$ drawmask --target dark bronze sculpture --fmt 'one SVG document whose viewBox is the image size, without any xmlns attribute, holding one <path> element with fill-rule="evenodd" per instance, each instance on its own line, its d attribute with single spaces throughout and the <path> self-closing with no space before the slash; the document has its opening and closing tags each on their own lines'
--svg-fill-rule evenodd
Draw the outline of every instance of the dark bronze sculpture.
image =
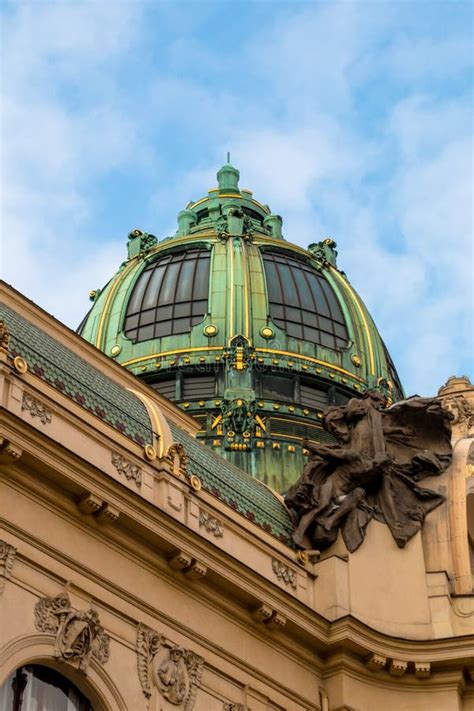
<svg viewBox="0 0 474 711">
<path fill-rule="evenodd" d="M 439 475 L 448 467 L 451 457 L 449 415 L 435 399 L 415 397 L 398 403 L 386 410 L 384 395 L 376 391 L 367 391 L 361 399 L 351 399 L 346 405 L 328 407 L 323 414 L 323 426 L 336 439 L 336 444 L 318 444 L 306 441 L 305 445 L 311 454 L 299 480 L 288 490 L 285 500 L 295 522 L 294 542 L 300 547 L 324 550 L 336 541 L 339 529 L 349 552 L 355 551 L 362 543 L 368 523 L 373 518 L 387 524 L 398 546 L 402 548 L 422 526 L 425 516 L 444 501 L 443 495 L 419 486 L 418 482 L 428 476 Z"/>
</svg>

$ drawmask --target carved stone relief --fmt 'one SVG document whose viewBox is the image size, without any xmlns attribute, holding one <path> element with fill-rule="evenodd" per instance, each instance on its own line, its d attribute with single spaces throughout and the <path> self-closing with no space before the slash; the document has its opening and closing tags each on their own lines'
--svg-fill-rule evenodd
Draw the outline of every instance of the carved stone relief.
<svg viewBox="0 0 474 711">
<path fill-rule="evenodd" d="M 6 582 L 11 576 L 12 569 L 16 552 L 16 548 L 10 544 L 0 539 L 0 594 L 3 592 Z"/>
<path fill-rule="evenodd" d="M 128 481 L 133 480 L 138 487 L 140 487 L 142 483 L 142 472 L 141 467 L 127 460 L 120 454 L 116 452 L 112 452 L 111 459 L 113 465 L 117 470 L 118 473 L 124 475 Z"/>
<path fill-rule="evenodd" d="M 143 692 L 148 700 L 151 696 L 154 688 L 158 689 L 159 693 L 172 704 L 180 707 L 185 711 L 192 711 L 195 703 L 197 691 L 201 683 L 204 660 L 198 655 L 193 652 L 173 643 L 163 635 L 145 625 L 139 624 L 137 635 L 137 651 L 138 673 Z"/>
<path fill-rule="evenodd" d="M 31 396 L 26 393 L 23 393 L 22 403 L 21 407 L 22 411 L 29 411 L 32 418 L 38 417 L 41 423 L 45 425 L 51 423 L 52 419 L 52 412 L 43 404 Z"/>
<path fill-rule="evenodd" d="M 462 432 L 466 434 L 474 427 L 474 413 L 471 405 L 463 395 L 454 395 L 442 399 L 444 408 L 450 412 L 452 416 L 452 424 L 459 427 Z"/>
<path fill-rule="evenodd" d="M 272 568 L 277 578 L 281 581 L 288 585 L 293 589 L 296 590 L 297 584 L 296 579 L 296 575 L 295 571 L 288 566 L 282 562 L 276 559 L 272 559 Z"/>
<path fill-rule="evenodd" d="M 92 655 L 102 664 L 106 663 L 110 655 L 109 643 L 110 639 L 100 624 L 98 613 L 91 608 L 85 611 L 76 610 L 72 608 L 68 594 L 64 592 L 54 597 L 45 597 L 39 600 L 35 607 L 35 624 L 37 629 L 43 632 L 55 634 L 55 656 L 71 663 L 78 662 L 78 666 L 81 671 L 86 672 Z"/>
<path fill-rule="evenodd" d="M 396 543 L 401 549 L 421 529 L 426 515 L 445 501 L 445 497 L 436 491 L 421 487 L 420 482 L 425 477 L 442 474 L 450 464 L 452 451 L 451 446 L 450 415 L 436 399 L 413 397 L 386 408 L 386 399 L 382 392 L 374 390 L 365 392 L 361 399 L 353 398 L 345 405 L 328 407 L 323 413 L 322 425 L 336 440 L 336 444 L 304 443 L 311 454 L 299 480 L 289 488 L 285 500 L 296 526 L 293 538 L 298 547 L 322 551 L 330 547 L 336 540 L 340 529 L 347 549 L 353 553 L 363 542 L 368 524 L 372 518 L 387 524 Z"/>
<path fill-rule="evenodd" d="M 223 525 L 219 520 L 213 517 L 207 512 L 203 510 L 200 510 L 199 515 L 199 526 L 204 527 L 207 532 L 212 533 L 216 537 L 223 537 L 224 534 Z"/>
<path fill-rule="evenodd" d="M 222 711 L 245 711 L 245 706 L 240 703 L 224 702 Z"/>
</svg>

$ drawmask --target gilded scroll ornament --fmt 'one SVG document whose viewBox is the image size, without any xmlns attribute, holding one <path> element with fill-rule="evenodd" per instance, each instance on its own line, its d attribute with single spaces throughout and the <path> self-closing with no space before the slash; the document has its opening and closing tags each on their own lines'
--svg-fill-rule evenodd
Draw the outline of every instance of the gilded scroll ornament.
<svg viewBox="0 0 474 711">
<path fill-rule="evenodd" d="M 35 607 L 35 624 L 37 629 L 43 632 L 55 634 L 55 656 L 71 663 L 78 662 L 78 666 L 81 671 L 86 672 L 92 655 L 102 664 L 106 663 L 110 655 L 109 643 L 110 639 L 100 624 L 98 613 L 91 608 L 85 611 L 76 610 L 72 608 L 68 594 L 64 592 L 53 598 L 46 597 L 39 600 Z"/>
<path fill-rule="evenodd" d="M 11 336 L 9 331 L 3 318 L 0 322 L 0 348 L 6 351 L 8 351 Z"/>
<path fill-rule="evenodd" d="M 16 552 L 16 548 L 12 545 L 0 539 L 0 594 L 3 592 L 6 582 L 11 576 L 12 569 Z"/>
<path fill-rule="evenodd" d="M 52 412 L 43 404 L 28 394 L 27 393 L 23 393 L 21 410 L 24 411 L 29 411 L 32 418 L 38 417 L 41 423 L 45 425 L 51 423 L 52 419 Z"/>
<path fill-rule="evenodd" d="M 401 548 L 421 529 L 426 514 L 444 502 L 444 496 L 434 491 L 419 486 L 419 481 L 428 476 L 438 475 L 445 471 L 451 462 L 450 415 L 436 399 L 414 397 L 397 403 L 385 410 L 385 396 L 379 391 L 369 391 L 360 399 L 351 399 L 346 405 L 329 407 L 324 412 L 322 421 L 325 428 L 336 440 L 336 444 L 319 444 L 305 441 L 304 445 L 311 454 L 300 478 L 288 491 L 285 501 L 293 517 L 296 527 L 293 537 L 296 544 L 302 548 L 324 550 L 334 543 L 340 529 L 346 546 L 351 553 L 363 543 L 368 522 L 373 518 L 387 524 L 397 545 Z"/>
<path fill-rule="evenodd" d="M 147 700 L 151 697 L 153 688 L 157 688 L 160 694 L 172 704 L 180 707 L 185 711 L 192 711 L 195 703 L 197 691 L 201 683 L 204 659 L 193 652 L 173 643 L 164 636 L 140 623 L 137 634 L 137 647 L 138 673 L 143 692 Z"/>
</svg>

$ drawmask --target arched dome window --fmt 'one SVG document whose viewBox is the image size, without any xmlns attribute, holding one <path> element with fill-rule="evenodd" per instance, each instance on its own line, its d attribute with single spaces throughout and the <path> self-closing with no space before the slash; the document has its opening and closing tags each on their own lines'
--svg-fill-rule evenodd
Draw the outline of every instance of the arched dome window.
<svg viewBox="0 0 474 711">
<path fill-rule="evenodd" d="M 263 255 L 267 284 L 270 316 L 275 324 L 286 331 L 289 336 L 319 344 L 332 349 L 337 349 L 347 345 L 348 334 L 341 308 L 333 291 L 326 278 L 307 263 L 283 252 L 265 251 Z"/>
<path fill-rule="evenodd" d="M 0 711 L 93 711 L 92 705 L 82 693 L 66 678 L 53 669 L 45 666 L 37 665 L 28 665 L 19 669 L 11 675 L 0 689 Z"/>
<path fill-rule="evenodd" d="M 208 295 L 210 252 L 203 248 L 192 248 L 185 251 L 169 254 L 159 258 L 147 266 L 140 275 L 136 283 L 127 307 L 124 328 L 125 336 L 135 341 L 141 341 L 189 332 L 193 326 L 202 320 L 208 309 Z"/>
</svg>

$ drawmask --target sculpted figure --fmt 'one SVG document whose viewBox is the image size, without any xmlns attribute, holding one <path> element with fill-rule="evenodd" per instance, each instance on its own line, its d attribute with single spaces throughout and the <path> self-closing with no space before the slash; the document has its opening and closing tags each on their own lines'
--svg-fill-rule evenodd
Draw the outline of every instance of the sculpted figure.
<svg viewBox="0 0 474 711">
<path fill-rule="evenodd" d="M 64 659 L 81 659 L 80 668 L 86 668 L 94 648 L 93 644 L 102 629 L 99 623 L 99 619 L 97 614 L 94 610 L 80 611 L 71 609 L 63 619 L 60 625 L 57 635 L 57 647 L 60 654 Z"/>
<path fill-rule="evenodd" d="M 402 547 L 421 528 L 426 514 L 444 501 L 443 496 L 429 489 L 421 488 L 417 482 L 427 476 L 441 474 L 450 463 L 451 453 L 449 415 L 437 400 L 417 397 L 406 400 L 384 410 L 385 402 L 384 394 L 370 390 L 360 399 L 351 399 L 345 406 L 332 406 L 323 412 L 323 426 L 336 440 L 335 444 L 304 443 L 311 453 L 301 477 L 288 491 L 285 500 L 296 524 L 294 540 L 298 546 L 324 550 L 334 543 L 340 528 L 348 551 L 354 552 L 363 541 L 367 525 L 372 517 L 387 524 L 398 546 Z"/>
<path fill-rule="evenodd" d="M 173 704 L 177 705 L 183 703 L 188 694 L 189 686 L 189 678 L 187 669 L 184 660 L 184 651 L 182 647 L 178 646 L 173 646 L 169 652 L 169 659 L 161 664 L 157 670 L 157 681 L 159 689 L 163 696 Z"/>
</svg>

